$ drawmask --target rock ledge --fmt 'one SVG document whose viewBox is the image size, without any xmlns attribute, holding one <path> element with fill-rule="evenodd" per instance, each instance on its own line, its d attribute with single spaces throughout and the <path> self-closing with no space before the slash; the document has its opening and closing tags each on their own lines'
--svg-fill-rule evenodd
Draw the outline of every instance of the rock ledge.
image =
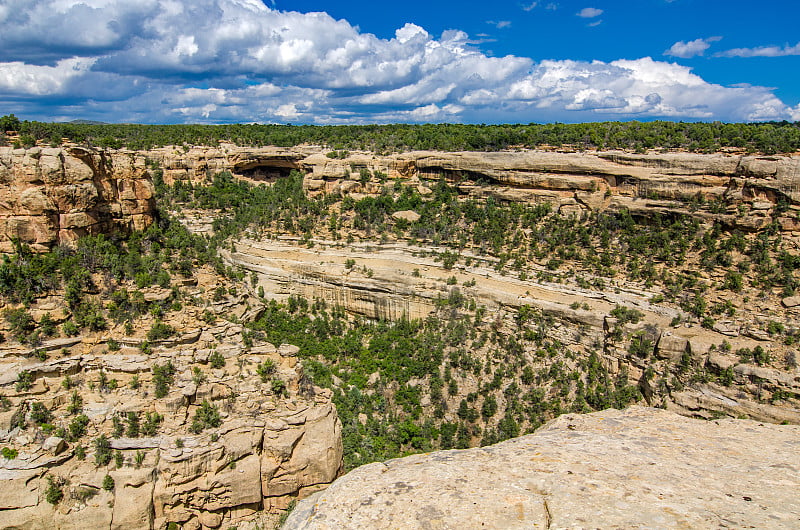
<svg viewBox="0 0 800 530">
<path fill-rule="evenodd" d="M 750 527 L 793 528 L 800 526 L 800 499 L 796 494 L 800 485 L 800 427 L 764 424 L 747 420 L 700 421 L 657 409 L 633 407 L 624 411 L 611 410 L 585 415 L 564 415 L 544 426 L 535 433 L 489 447 L 437 452 L 363 466 L 338 479 L 331 487 L 300 502 L 283 528 L 322 529 L 347 528 L 569 528 L 577 527 L 670 528 Z"/>
</svg>

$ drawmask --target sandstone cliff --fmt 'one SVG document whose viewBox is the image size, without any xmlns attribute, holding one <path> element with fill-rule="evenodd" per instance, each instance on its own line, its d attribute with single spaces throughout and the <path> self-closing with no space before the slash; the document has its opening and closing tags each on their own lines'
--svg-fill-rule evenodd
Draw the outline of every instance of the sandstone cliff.
<svg viewBox="0 0 800 530">
<path fill-rule="evenodd" d="M 742 310 L 714 330 L 687 324 L 673 325 L 673 319 L 684 315 L 680 309 L 652 302 L 654 293 L 621 278 L 614 289 L 589 289 L 569 283 L 525 280 L 494 270 L 495 260 L 467 252 L 463 255 L 472 260 L 469 266 L 459 264 L 448 270 L 436 256 L 437 246 L 425 247 L 431 254 L 420 253 L 418 247 L 400 243 L 388 244 L 352 243 L 343 247 L 331 241 L 317 241 L 313 248 L 304 247 L 299 240 L 287 238 L 280 240 L 239 240 L 233 252 L 222 252 L 227 262 L 256 274 L 260 285 L 271 299 L 285 300 L 291 294 L 345 308 L 349 313 L 373 319 L 426 319 L 452 290 L 447 278 L 456 278 L 460 293 L 482 305 L 498 321 L 507 323 L 497 329 L 509 334 L 519 333 L 512 319 L 523 306 L 534 308 L 553 322 L 547 333 L 574 351 L 590 351 L 598 344 L 603 346 L 603 362 L 612 374 L 624 373 L 640 385 L 647 401 L 689 415 L 708 418 L 721 415 L 744 416 L 762 421 L 800 423 L 800 410 L 792 401 L 779 405 L 767 398 L 767 394 L 800 396 L 800 371 L 796 366 L 783 370 L 743 363 L 735 352 L 742 348 L 767 347 L 776 361 L 794 349 L 780 343 L 758 329 L 759 315 L 777 313 L 772 299 L 735 302 Z M 732 384 L 725 386 L 714 380 L 698 381 L 681 389 L 673 388 L 668 392 L 654 387 L 644 375 L 650 370 L 665 374 L 678 373 L 686 359 L 698 370 L 715 374 L 730 370 Z M 610 314 L 618 305 L 637 309 L 644 317 L 640 322 L 623 326 L 629 336 L 647 336 L 653 345 L 653 359 L 644 359 L 630 352 L 630 340 L 621 341 L 615 337 L 619 326 Z M 797 312 L 792 308 L 787 310 L 787 326 L 791 326 Z M 722 294 L 709 300 L 716 304 L 726 297 Z M 347 259 L 355 260 L 356 267 L 347 267 Z M 458 407 L 458 399 L 452 400 L 451 409 Z M 727 350 L 716 347 L 725 341 Z"/>
<path fill-rule="evenodd" d="M 223 146 L 219 148 L 161 149 L 148 152 L 147 157 L 160 161 L 166 181 L 183 180 L 201 182 L 214 173 L 224 170 L 255 181 L 272 181 L 296 169 L 306 174 L 306 187 L 310 192 L 379 193 L 381 188 L 372 182 L 361 182 L 361 170 L 417 183 L 424 190 L 426 181 L 442 177 L 457 185 L 465 196 L 482 197 L 491 196 L 509 202 L 549 202 L 566 214 L 589 210 L 622 209 L 641 214 L 668 213 L 686 213 L 705 219 L 716 218 L 731 226 L 752 230 L 767 227 L 775 213 L 783 230 L 800 230 L 795 216 L 800 210 L 800 157 L 727 154 L 588 152 L 519 151 L 513 152 L 411 152 L 384 156 L 368 153 L 350 153 L 343 158 L 329 158 L 322 149 L 311 147 L 283 148 L 246 148 Z M 714 204 L 713 212 L 701 205 Z"/>
<path fill-rule="evenodd" d="M 362 466 L 336 481 L 331 487 L 302 501 L 284 524 L 286 529 L 392 528 L 396 529 L 429 528 L 528 528 L 795 528 L 800 522 L 800 503 L 795 493 L 800 485 L 800 467 L 795 457 L 800 449 L 799 427 L 767 425 L 745 420 L 696 421 L 654 409 L 634 408 L 623 411 L 610 410 L 586 415 L 564 415 L 532 434 L 492 446 L 459 451 L 443 451 Z"/>
<path fill-rule="evenodd" d="M 40 250 L 62 243 L 68 243 L 83 235 L 145 229 L 154 219 L 154 203 L 152 182 L 142 154 L 97 150 L 78 147 L 15 149 L 0 146 L 0 183 L 2 190 L 0 201 L 0 251 L 5 252 L 12 250 L 11 240 L 15 238 Z"/>
<path fill-rule="evenodd" d="M 622 209 L 641 214 L 680 212 L 706 219 L 717 218 L 729 225 L 751 230 L 768 226 L 775 213 L 783 230 L 800 230 L 796 215 L 800 208 L 800 157 L 720 154 L 593 152 L 589 153 L 534 151 L 475 153 L 410 152 L 391 155 L 352 153 L 343 158 L 331 158 L 319 147 L 273 148 L 250 148 L 225 145 L 219 147 L 163 148 L 142 152 L 90 149 L 81 147 L 14 149 L 0 146 L 0 180 L 7 189 L 0 205 L 0 251 L 11 251 L 11 239 L 17 238 L 40 249 L 69 242 L 82 235 L 144 228 L 152 222 L 154 213 L 153 187 L 146 161 L 160 164 L 167 183 L 177 180 L 203 182 L 219 171 L 230 171 L 241 178 L 269 182 L 298 170 L 306 174 L 306 187 L 311 193 L 338 192 L 358 195 L 380 193 L 380 186 L 359 179 L 362 170 L 415 182 L 424 193 L 428 180 L 442 177 L 455 184 L 466 197 L 493 197 L 510 202 L 549 202 L 567 214 L 589 210 Z M 698 201 L 715 204 L 712 214 L 708 208 L 698 208 Z"/>
<path fill-rule="evenodd" d="M 165 320 L 182 331 L 172 338 L 148 342 L 143 335 L 150 323 L 141 321 L 130 335 L 119 325 L 102 332 L 46 340 L 34 348 L 10 341 L 0 345 L 0 444 L 4 448 L 0 464 L 0 527 L 24 529 L 69 528 L 154 529 L 176 524 L 185 529 L 210 529 L 246 523 L 267 527 L 290 502 L 331 483 L 342 471 L 341 426 L 329 390 L 312 386 L 305 375 L 295 347 L 258 341 L 245 347 L 242 325 L 221 319 L 246 320 L 259 310 L 258 303 L 245 297 L 227 297 L 197 309 L 189 302 Z M 192 280 L 185 293 L 190 300 L 218 287 L 223 280 L 207 272 Z M 58 320 L 58 296 L 37 300 L 30 309 L 34 315 L 51 314 Z M 160 398 L 154 390 L 157 377 L 164 377 L 164 366 L 170 366 L 167 394 Z M 219 414 L 219 419 L 196 428 L 194 424 L 204 408 Z M 147 300 L 163 300 L 172 295 L 169 289 L 147 289 Z M 280 386 L 272 385 L 257 373 L 264 363 L 271 367 L 270 378 L 282 381 Z M 103 435 L 109 441 L 104 461 L 97 441 Z M 60 497 L 54 505 L 53 483 Z M 47 410 L 45 419 L 34 415 Z"/>
</svg>

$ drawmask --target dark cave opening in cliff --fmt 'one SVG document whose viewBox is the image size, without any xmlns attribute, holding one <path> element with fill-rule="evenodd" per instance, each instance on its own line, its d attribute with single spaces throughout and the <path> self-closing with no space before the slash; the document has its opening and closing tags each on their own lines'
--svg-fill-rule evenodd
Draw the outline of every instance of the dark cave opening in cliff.
<svg viewBox="0 0 800 530">
<path fill-rule="evenodd" d="M 476 185 L 495 185 L 499 182 L 494 178 L 481 172 L 466 170 L 458 170 L 442 168 L 427 168 L 424 170 L 420 170 L 420 177 L 427 178 L 434 178 L 443 177 L 447 181 L 454 184 L 469 183 L 473 183 Z"/>
<path fill-rule="evenodd" d="M 251 167 L 239 168 L 235 168 L 235 174 L 239 177 L 256 182 L 273 183 L 279 179 L 289 177 L 292 171 L 298 169 L 295 165 L 272 165 L 264 164 L 262 165 L 255 165 Z"/>
</svg>

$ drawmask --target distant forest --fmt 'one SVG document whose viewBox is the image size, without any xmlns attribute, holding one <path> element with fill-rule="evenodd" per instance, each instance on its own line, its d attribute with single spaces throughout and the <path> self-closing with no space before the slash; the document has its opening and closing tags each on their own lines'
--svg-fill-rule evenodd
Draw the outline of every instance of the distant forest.
<svg viewBox="0 0 800 530">
<path fill-rule="evenodd" d="M 139 150 L 169 145 L 201 145 L 214 146 L 224 141 L 244 146 L 261 146 L 270 145 L 288 147 L 304 144 L 320 145 L 336 150 L 363 150 L 386 153 L 414 150 L 474 151 L 494 151 L 517 148 L 534 148 L 546 146 L 585 149 L 622 149 L 642 151 L 648 149 L 682 149 L 699 152 L 711 152 L 726 148 L 737 148 L 768 154 L 797 152 L 800 148 L 800 122 L 736 123 L 696 123 L 657 121 L 649 122 L 619 122 L 487 125 L 441 124 L 338 125 L 334 126 L 238 124 L 218 125 L 164 125 L 69 123 L 47 123 L 32 121 L 21 121 L 13 115 L 0 117 L 0 144 L 32 145 L 41 142 L 58 145 L 65 139 L 77 143 L 103 147 L 126 148 Z M 8 138 L 3 131 L 19 133 L 15 139 Z"/>
</svg>

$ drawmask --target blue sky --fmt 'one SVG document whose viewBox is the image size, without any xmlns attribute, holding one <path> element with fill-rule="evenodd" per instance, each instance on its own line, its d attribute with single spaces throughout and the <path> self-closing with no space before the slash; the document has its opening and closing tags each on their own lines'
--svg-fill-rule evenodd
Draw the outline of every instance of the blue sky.
<svg viewBox="0 0 800 530">
<path fill-rule="evenodd" d="M 647 0 L 444 2 L 406 0 L 402 2 L 285 0 L 0 0 L 0 114 L 14 113 L 24 119 L 54 120 L 91 119 L 112 122 L 171 123 L 352 123 L 441 122 L 490 123 L 653 119 L 723 121 L 800 120 L 800 2 L 793 0 Z"/>
</svg>

